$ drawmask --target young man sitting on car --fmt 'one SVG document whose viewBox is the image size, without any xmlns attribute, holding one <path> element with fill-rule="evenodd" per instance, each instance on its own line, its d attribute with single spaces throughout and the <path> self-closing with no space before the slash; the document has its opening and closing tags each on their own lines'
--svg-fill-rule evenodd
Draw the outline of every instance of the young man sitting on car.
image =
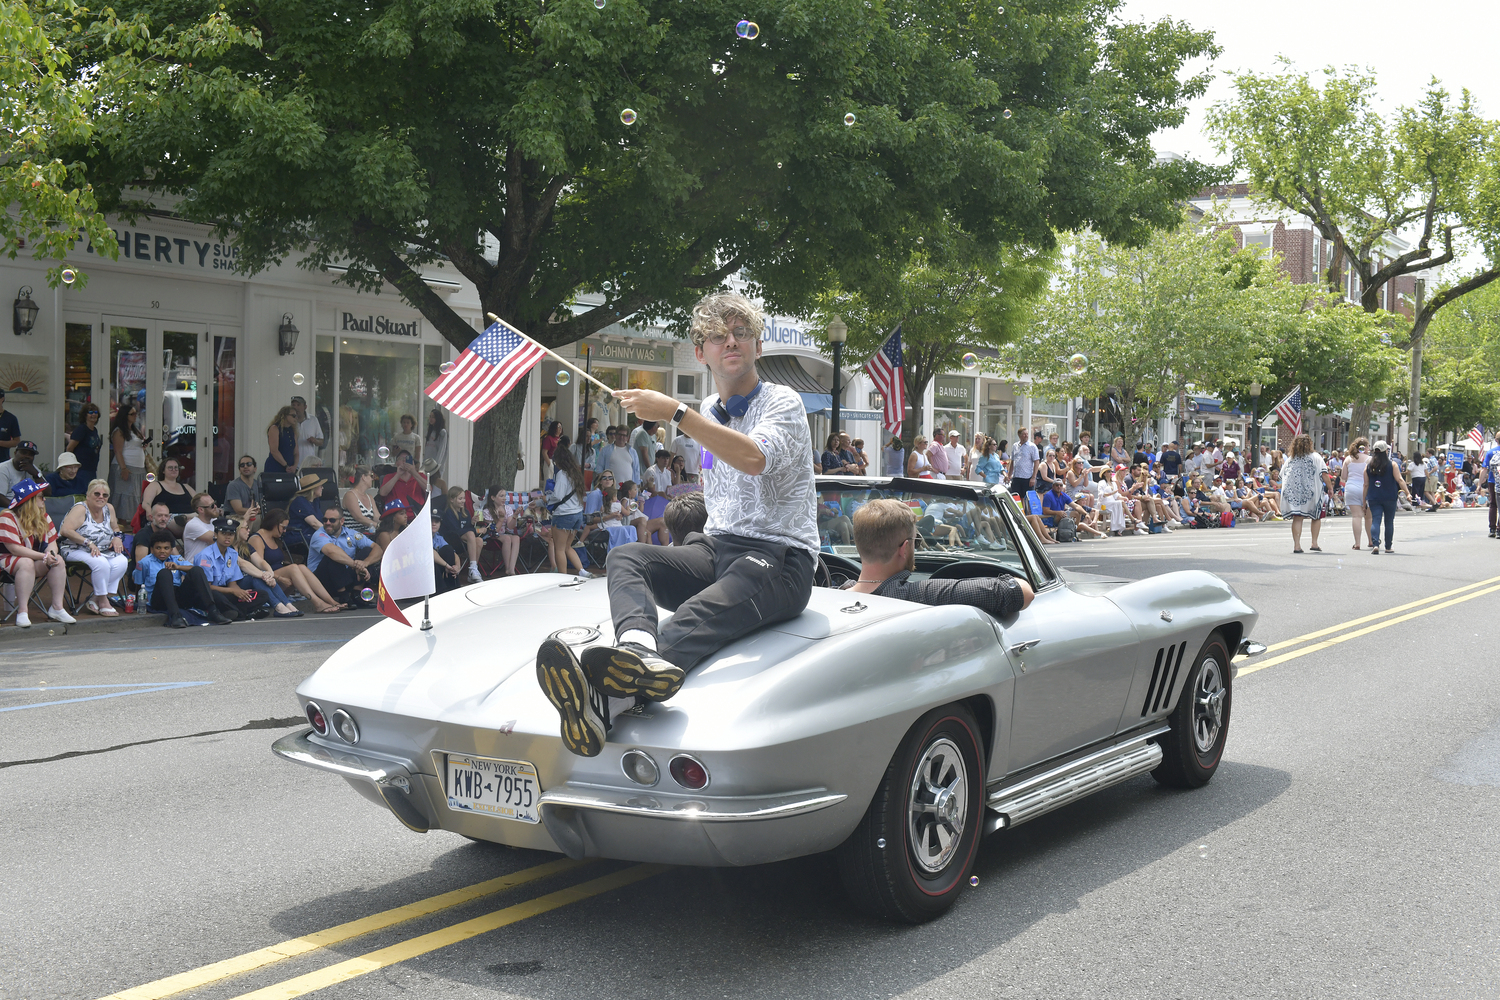
<svg viewBox="0 0 1500 1000">
<path fill-rule="evenodd" d="M 913 512 L 908 505 L 893 499 L 877 499 L 867 503 L 853 515 L 854 536 L 861 563 L 860 578 L 849 590 L 930 605 L 969 605 L 977 607 L 998 618 L 1019 612 L 1031 603 L 1035 594 L 1027 582 L 1005 574 L 992 577 L 911 581 L 910 575 L 915 569 L 916 526 Z"/>
</svg>

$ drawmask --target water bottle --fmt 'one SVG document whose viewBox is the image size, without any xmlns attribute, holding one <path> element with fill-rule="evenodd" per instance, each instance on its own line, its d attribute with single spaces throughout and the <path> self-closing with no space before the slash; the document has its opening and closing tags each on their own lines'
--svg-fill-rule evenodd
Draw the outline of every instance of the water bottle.
<svg viewBox="0 0 1500 1000">
<path fill-rule="evenodd" d="M 135 613 L 142 615 L 147 614 L 147 606 L 148 600 L 145 587 L 141 586 L 136 597 L 135 606 Z"/>
</svg>

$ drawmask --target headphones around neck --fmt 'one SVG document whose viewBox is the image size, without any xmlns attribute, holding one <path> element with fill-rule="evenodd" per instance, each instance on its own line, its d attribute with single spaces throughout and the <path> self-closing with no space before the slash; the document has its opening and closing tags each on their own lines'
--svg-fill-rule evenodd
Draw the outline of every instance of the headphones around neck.
<svg viewBox="0 0 1500 1000">
<path fill-rule="evenodd" d="M 764 383 L 758 380 L 755 386 L 748 394 L 731 396 L 727 401 L 720 401 L 715 403 L 712 409 L 713 415 L 722 425 L 727 425 L 732 417 L 738 418 L 745 416 L 752 401 L 761 390 Z"/>
</svg>

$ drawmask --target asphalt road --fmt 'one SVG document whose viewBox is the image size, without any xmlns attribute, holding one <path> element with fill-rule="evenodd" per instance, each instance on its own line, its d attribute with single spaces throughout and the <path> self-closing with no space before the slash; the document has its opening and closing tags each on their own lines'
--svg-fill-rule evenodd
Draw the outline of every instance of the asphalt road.
<svg viewBox="0 0 1500 1000">
<path fill-rule="evenodd" d="M 317 997 L 944 997 L 1493 997 L 1500 989 L 1500 701 L 1491 622 L 1500 612 L 1500 546 L 1486 538 L 1481 511 L 1400 517 L 1395 555 L 1353 553 L 1348 519 L 1329 521 L 1321 554 L 1293 555 L 1284 524 L 1082 543 L 1053 549 L 1063 567 L 1133 578 L 1190 566 L 1218 571 L 1262 614 L 1256 637 L 1274 646 L 1239 677 L 1226 759 L 1212 784 L 1195 792 L 1168 792 L 1143 776 L 984 842 L 973 888 L 945 918 L 918 928 L 886 926 L 849 911 L 828 862 L 818 857 L 750 870 L 646 870 L 610 862 L 536 869 L 557 857 L 475 844 L 447 832 L 413 835 L 335 778 L 275 761 L 267 746 L 297 723 L 293 686 L 370 619 L 350 615 L 177 632 L 127 627 L 51 638 L 0 630 L 0 887 L 0 998 L 98 998 L 511 874 L 515 882 L 389 926 L 356 928 L 248 961 L 256 970 L 209 969 L 186 998 L 238 997 L 411 941 L 376 971 L 314 991 Z M 498 913 L 487 932 L 464 938 L 469 920 Z M 1322 637 L 1274 645 L 1341 624 Z"/>
</svg>

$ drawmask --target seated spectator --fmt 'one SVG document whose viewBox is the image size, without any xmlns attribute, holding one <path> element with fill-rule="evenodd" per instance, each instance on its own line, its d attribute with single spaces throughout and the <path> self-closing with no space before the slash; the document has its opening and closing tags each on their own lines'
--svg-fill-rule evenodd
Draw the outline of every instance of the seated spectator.
<svg viewBox="0 0 1500 1000">
<path fill-rule="evenodd" d="M 817 523 L 820 536 L 826 539 L 827 544 L 836 544 L 847 545 L 852 544 L 853 532 L 851 523 L 838 502 L 825 499 L 818 503 L 816 510 Z"/>
<path fill-rule="evenodd" d="M 360 592 L 367 587 L 372 578 L 371 567 L 377 564 L 383 549 L 380 544 L 344 526 L 342 509 L 333 506 L 323 513 L 323 526 L 310 540 L 307 566 L 323 584 L 332 599 L 348 606 L 374 607 L 374 600 L 365 598 Z"/>
<path fill-rule="evenodd" d="M 287 512 L 273 508 L 265 513 L 259 529 L 248 536 L 249 552 L 242 551 L 243 559 L 258 568 L 272 573 L 276 582 L 285 590 L 295 590 L 309 599 L 317 613 L 336 613 L 345 609 L 344 605 L 333 600 L 317 577 L 304 565 L 291 562 L 282 543 L 287 523 Z"/>
<path fill-rule="evenodd" d="M 155 530 L 146 539 L 148 552 L 138 563 L 148 611 L 165 615 L 164 627 L 183 629 L 190 625 L 181 612 L 184 607 L 199 611 L 213 624 L 226 625 L 235 620 L 221 611 L 210 590 L 204 570 L 187 561 L 175 552 L 176 539 L 169 531 Z"/>
<path fill-rule="evenodd" d="M 482 581 L 479 564 L 481 545 L 473 521 L 467 514 L 462 502 L 464 490 L 459 486 L 450 488 L 445 498 L 437 493 L 433 497 L 433 512 L 439 513 L 441 499 L 440 534 L 455 551 L 467 557 L 469 581 L 475 583 Z"/>
<path fill-rule="evenodd" d="M 249 544 L 248 524 L 240 523 L 236 529 L 235 548 L 239 557 L 241 573 L 240 584 L 259 593 L 271 608 L 275 617 L 282 618 L 304 617 L 304 613 L 297 609 L 280 585 L 270 567 L 258 565 L 250 558 L 253 552 Z"/>
<path fill-rule="evenodd" d="M 650 543 L 652 532 L 656 530 L 640 507 L 639 488 L 635 482 L 627 481 L 620 486 L 619 495 L 620 514 L 622 522 L 636 530 L 638 542 Z"/>
<path fill-rule="evenodd" d="M 397 536 L 410 522 L 412 513 L 401 500 L 392 500 L 386 503 L 382 518 L 373 540 L 384 551 Z"/>
<path fill-rule="evenodd" d="M 220 514 L 220 507 L 213 499 L 211 495 L 205 492 L 196 494 L 193 499 L 195 515 L 182 524 L 182 537 L 185 554 L 188 561 L 196 563 L 196 557 L 213 542 L 213 520 Z"/>
<path fill-rule="evenodd" d="M 396 459 L 396 471 L 384 477 L 379 490 L 379 499 L 387 503 L 392 499 L 402 500 L 410 511 L 418 511 L 426 501 L 428 485 L 426 476 L 418 471 L 409 452 L 401 451 Z"/>
<path fill-rule="evenodd" d="M 911 508 L 897 499 L 877 499 L 864 504 L 853 516 L 855 542 L 861 563 L 859 579 L 849 590 L 930 605 L 962 604 L 977 607 L 998 618 L 1016 614 L 1032 602 L 1034 594 L 1029 584 L 1009 575 L 952 580 L 948 579 L 913 581 L 909 578 L 915 569 L 916 529 Z"/>
<path fill-rule="evenodd" d="M 65 561 L 58 549 L 59 534 L 46 511 L 43 495 L 49 486 L 29 479 L 22 479 L 12 485 L 12 508 L 0 512 L 0 568 L 11 575 L 18 607 L 15 619 L 17 627 L 30 627 L 29 600 L 37 578 L 46 578 L 51 602 L 45 613 L 54 621 L 71 624 L 76 620 L 65 610 L 66 576 Z"/>
<path fill-rule="evenodd" d="M 148 524 L 134 536 L 133 557 L 137 566 L 151 551 L 153 538 L 156 533 L 165 531 L 173 536 L 175 549 L 180 551 L 182 544 L 178 541 L 182 529 L 164 503 L 157 503 L 150 508 Z"/>
<path fill-rule="evenodd" d="M 253 524 L 263 506 L 263 491 L 257 471 L 257 463 L 252 455 L 241 455 L 238 461 L 238 476 L 225 487 L 225 509 L 228 514 L 252 524 L 252 530 L 256 530 L 258 525 Z"/>
<path fill-rule="evenodd" d="M 239 620 L 248 620 L 267 616 L 270 612 L 266 599 L 259 591 L 241 586 L 242 574 L 236 544 L 241 523 L 236 519 L 221 517 L 213 521 L 213 543 L 204 549 L 194 561 L 204 574 L 215 604 L 221 613 L 228 617 Z"/>
<path fill-rule="evenodd" d="M 374 495 L 374 476 L 367 466 L 357 466 L 353 472 L 351 488 L 344 493 L 341 502 L 348 526 L 373 538 L 379 526 L 381 505 Z"/>
<path fill-rule="evenodd" d="M 702 534 L 707 518 L 707 513 L 704 495 L 700 490 L 678 496 L 669 501 L 663 516 L 674 546 L 686 544 L 689 536 L 695 533 Z"/>
<path fill-rule="evenodd" d="M 645 477 L 644 488 L 653 494 L 665 494 L 673 484 L 669 463 L 672 457 L 670 453 L 664 449 L 658 449 L 654 457 L 654 464 L 645 470 Z"/>
<path fill-rule="evenodd" d="M 1050 528 L 1055 529 L 1065 515 L 1074 519 L 1076 529 L 1095 537 L 1103 537 L 1104 532 L 1094 527 L 1091 522 L 1090 513 L 1079 506 L 1064 490 L 1064 483 L 1061 479 L 1052 481 L 1051 489 L 1041 497 L 1043 509 L 1048 512 L 1043 518 L 1043 522 Z"/>
<path fill-rule="evenodd" d="M 70 452 L 64 452 L 58 456 L 55 472 L 48 473 L 45 478 L 53 497 L 75 497 L 81 500 L 86 492 L 89 478 L 83 471 L 79 460 Z"/>
<path fill-rule="evenodd" d="M 322 521 L 317 498 L 327 480 L 315 474 L 308 474 L 300 478 L 299 487 L 287 506 L 288 524 L 285 535 L 288 541 L 299 549 L 309 545 L 311 537 L 322 527 Z"/>
<path fill-rule="evenodd" d="M 443 516 L 434 505 L 431 511 L 432 545 L 435 574 L 434 581 L 438 593 L 445 593 L 458 586 L 458 578 L 462 568 L 462 562 L 454 546 L 449 543 L 442 533 Z M 434 493 L 434 503 L 438 495 Z"/>
<path fill-rule="evenodd" d="M 123 536 L 113 506 L 109 503 L 110 489 L 106 480 L 96 479 L 89 483 L 84 502 L 75 505 L 65 518 L 59 532 L 63 539 L 62 552 L 67 562 L 83 562 L 90 570 L 93 595 L 84 605 L 91 613 L 104 617 L 115 617 L 119 614 L 110 605 L 110 596 L 115 594 L 130 562 L 124 552 Z"/>
</svg>

